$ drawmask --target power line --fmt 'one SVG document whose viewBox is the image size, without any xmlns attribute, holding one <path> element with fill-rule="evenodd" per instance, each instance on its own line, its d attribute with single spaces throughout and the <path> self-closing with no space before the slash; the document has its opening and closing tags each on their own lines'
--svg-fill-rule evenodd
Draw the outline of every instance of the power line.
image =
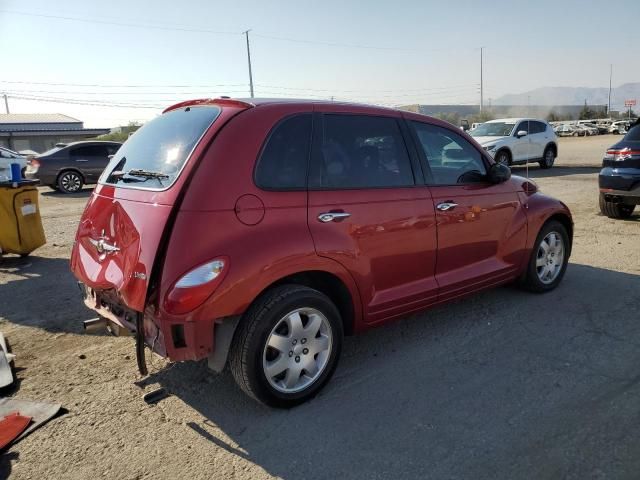
<svg viewBox="0 0 640 480">
<path fill-rule="evenodd" d="M 95 106 L 129 108 L 163 109 L 167 105 L 152 105 L 134 104 L 111 102 L 95 101 L 89 101 L 78 99 L 61 98 L 41 96 L 15 95 L 6 94 L 10 98 L 24 100 L 28 100 L 45 102 L 69 104 Z"/>
<path fill-rule="evenodd" d="M 145 24 L 125 22 L 119 22 L 106 20 L 92 19 L 77 17 L 73 17 L 58 15 L 34 13 L 2 9 L 0 12 L 17 15 L 37 17 L 61 20 L 110 25 L 138 28 L 156 29 L 161 30 L 179 31 L 195 33 L 203 33 L 225 35 L 240 35 L 242 32 L 222 31 L 214 30 L 190 26 L 189 27 L 169 26 L 164 26 L 156 24 Z"/>
<path fill-rule="evenodd" d="M 42 85 L 49 86 L 59 86 L 82 87 L 111 88 L 200 88 L 223 87 L 246 87 L 248 84 L 226 84 L 190 85 L 170 85 L 166 84 L 162 85 L 149 85 L 113 84 L 93 84 L 71 83 L 34 82 L 30 81 L 16 81 L 0 80 L 0 83 L 17 84 Z"/>
</svg>

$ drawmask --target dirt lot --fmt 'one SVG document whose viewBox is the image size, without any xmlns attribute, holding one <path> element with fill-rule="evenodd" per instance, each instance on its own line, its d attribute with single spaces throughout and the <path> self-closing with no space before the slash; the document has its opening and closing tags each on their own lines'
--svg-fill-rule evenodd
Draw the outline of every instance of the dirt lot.
<svg viewBox="0 0 640 480">
<path fill-rule="evenodd" d="M 576 226 L 574 250 L 564 284 L 548 295 L 532 295 L 510 287 L 497 289 L 412 317 L 346 341 L 343 358 L 332 381 L 316 400 L 290 411 L 268 410 L 248 400 L 235 386 L 229 374 L 213 375 L 204 364 L 177 364 L 166 370 L 158 358 L 146 380 L 137 375 L 132 339 L 83 335 L 80 322 L 93 316 L 82 306 L 67 262 L 76 225 L 89 192 L 68 198 L 42 187 L 41 204 L 49 243 L 26 260 L 8 256 L 0 261 L 0 328 L 10 339 L 17 357 L 19 384 L 15 397 L 61 402 L 69 411 L 0 456 L 0 478 L 32 479 L 143 478 L 416 478 L 613 478 L 638 478 L 640 467 L 640 317 L 640 212 L 628 221 L 614 221 L 600 215 L 597 206 L 597 173 L 602 153 L 614 140 L 613 136 L 560 139 L 560 156 L 551 172 L 528 168 L 542 190 L 565 201 L 573 211 Z M 157 386 L 164 386 L 173 394 L 153 407 L 142 402 L 141 394 Z M 525 167 L 515 167 L 514 173 L 524 175 Z"/>
</svg>

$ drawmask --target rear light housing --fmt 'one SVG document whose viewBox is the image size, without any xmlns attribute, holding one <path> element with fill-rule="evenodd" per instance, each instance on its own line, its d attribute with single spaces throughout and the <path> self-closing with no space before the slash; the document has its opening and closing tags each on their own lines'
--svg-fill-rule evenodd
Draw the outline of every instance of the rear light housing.
<svg viewBox="0 0 640 480">
<path fill-rule="evenodd" d="M 633 150 L 627 147 L 627 148 L 617 150 L 613 149 L 607 150 L 604 159 L 606 160 L 619 161 L 623 161 L 635 155 L 640 155 L 640 150 Z"/>
<path fill-rule="evenodd" d="M 165 310 L 171 314 L 184 314 L 194 310 L 205 302 L 214 292 L 224 279 L 229 268 L 229 261 L 227 257 L 218 257 L 194 268 L 183 275 L 177 280 L 169 291 L 165 298 L 164 305 Z"/>
</svg>

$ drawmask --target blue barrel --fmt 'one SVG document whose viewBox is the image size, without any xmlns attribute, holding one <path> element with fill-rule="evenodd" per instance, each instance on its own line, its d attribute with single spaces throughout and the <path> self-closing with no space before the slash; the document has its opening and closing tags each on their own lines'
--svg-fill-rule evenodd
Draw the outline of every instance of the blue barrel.
<svg viewBox="0 0 640 480">
<path fill-rule="evenodd" d="M 14 182 L 18 182 L 20 181 L 22 177 L 21 172 L 21 165 L 17 163 L 12 163 L 11 166 L 11 181 Z"/>
</svg>

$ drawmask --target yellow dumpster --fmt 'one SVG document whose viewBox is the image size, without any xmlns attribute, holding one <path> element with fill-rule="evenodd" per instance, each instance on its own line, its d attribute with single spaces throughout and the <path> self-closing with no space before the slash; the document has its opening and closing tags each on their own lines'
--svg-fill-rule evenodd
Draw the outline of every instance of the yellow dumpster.
<svg viewBox="0 0 640 480">
<path fill-rule="evenodd" d="M 29 255 L 32 251 L 46 243 L 39 210 L 38 198 L 37 181 L 23 180 L 16 183 L 0 182 L 0 253 L 14 253 L 24 256 Z"/>
</svg>

